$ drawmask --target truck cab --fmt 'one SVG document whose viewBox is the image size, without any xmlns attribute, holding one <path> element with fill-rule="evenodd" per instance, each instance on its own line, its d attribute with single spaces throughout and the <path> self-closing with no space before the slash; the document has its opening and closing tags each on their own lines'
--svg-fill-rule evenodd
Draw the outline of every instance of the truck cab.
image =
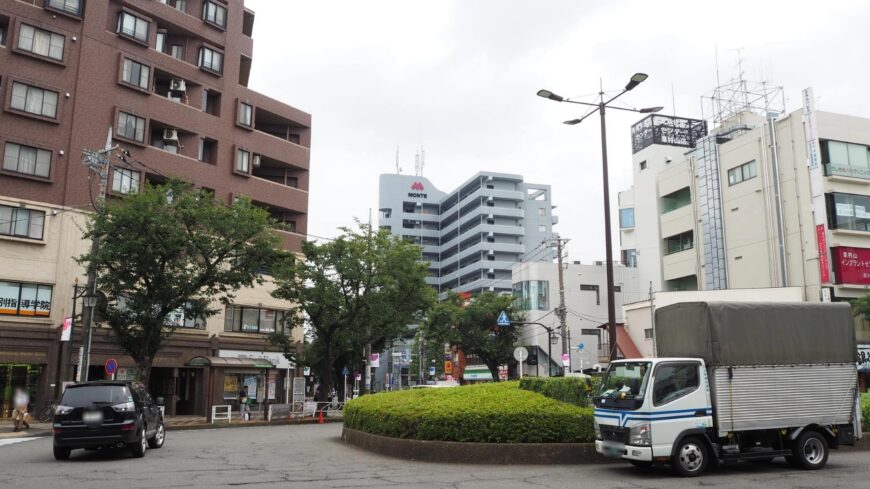
<svg viewBox="0 0 870 489">
<path fill-rule="evenodd" d="M 606 456 L 622 458 L 639 466 L 647 466 L 657 462 L 671 463 L 674 459 L 674 444 L 684 438 L 701 435 L 706 436 L 707 430 L 713 427 L 713 411 L 704 361 L 696 358 L 657 358 L 619 361 L 611 364 L 595 402 L 594 418 L 596 437 L 596 450 Z M 703 471 L 709 457 L 702 453 L 703 447 L 688 445 L 676 455 L 689 471 Z"/>
</svg>

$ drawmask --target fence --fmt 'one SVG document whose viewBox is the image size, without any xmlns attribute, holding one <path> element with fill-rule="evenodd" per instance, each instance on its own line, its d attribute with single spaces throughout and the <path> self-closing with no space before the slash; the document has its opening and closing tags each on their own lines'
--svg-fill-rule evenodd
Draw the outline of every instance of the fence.
<svg viewBox="0 0 870 489">
<path fill-rule="evenodd" d="M 322 412 L 325 417 L 335 418 L 343 416 L 343 411 L 344 403 L 335 401 L 329 402 L 301 401 L 303 402 L 294 402 L 287 404 L 270 404 L 267 415 L 267 421 L 286 419 L 293 419 L 316 418 Z"/>
<path fill-rule="evenodd" d="M 231 423 L 232 413 L 232 405 L 216 405 L 212 406 L 211 419 L 212 425 L 216 421 L 220 421 L 225 420 Z"/>
</svg>

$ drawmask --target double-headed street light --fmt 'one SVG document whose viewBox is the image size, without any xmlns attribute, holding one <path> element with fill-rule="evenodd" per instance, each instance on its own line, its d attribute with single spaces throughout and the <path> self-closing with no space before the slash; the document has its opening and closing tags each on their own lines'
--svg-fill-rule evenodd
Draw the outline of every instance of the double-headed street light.
<svg viewBox="0 0 870 489">
<path fill-rule="evenodd" d="M 649 77 L 643 73 L 635 73 L 620 93 L 605 101 L 603 89 L 599 92 L 599 103 L 591 103 L 572 100 L 543 89 L 538 91 L 537 95 L 550 100 L 590 106 L 595 107 L 595 109 L 578 119 L 570 120 L 563 122 L 568 125 L 577 125 L 597 111 L 600 115 L 602 154 L 605 230 L 607 293 L 608 321 L 608 327 L 610 346 L 610 359 L 615 360 L 617 356 L 615 307 L 614 300 L 614 286 L 612 248 L 610 213 L 608 171 L 606 139 L 605 108 L 641 113 L 653 113 L 662 110 L 661 106 L 637 109 L 608 105 L 623 94 L 631 90 Z"/>
</svg>

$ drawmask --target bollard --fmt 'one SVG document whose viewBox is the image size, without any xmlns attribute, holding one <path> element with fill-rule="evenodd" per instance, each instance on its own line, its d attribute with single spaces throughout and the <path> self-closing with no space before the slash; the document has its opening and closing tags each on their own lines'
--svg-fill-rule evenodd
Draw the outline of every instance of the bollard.
<svg viewBox="0 0 870 489">
<path fill-rule="evenodd" d="M 319 424 L 324 424 L 324 415 L 322 409 L 319 414 Z"/>
</svg>

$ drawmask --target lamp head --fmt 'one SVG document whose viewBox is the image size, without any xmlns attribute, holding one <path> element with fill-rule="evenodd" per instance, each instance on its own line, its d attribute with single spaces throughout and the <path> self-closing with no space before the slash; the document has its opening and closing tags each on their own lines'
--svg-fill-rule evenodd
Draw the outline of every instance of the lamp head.
<svg viewBox="0 0 870 489">
<path fill-rule="evenodd" d="M 576 125 L 578 124 L 583 120 L 579 119 L 574 119 L 572 120 L 564 121 L 563 124 L 570 125 Z"/>
<path fill-rule="evenodd" d="M 631 78 L 627 85 L 625 87 L 625 91 L 630 91 L 642 82 L 648 78 L 648 75 L 644 73 L 635 73 Z"/>
<path fill-rule="evenodd" d="M 653 107 L 643 108 L 638 111 L 640 113 L 655 113 L 660 111 L 664 108 L 660 106 L 655 106 L 657 107 Z"/>
<path fill-rule="evenodd" d="M 550 91 L 545 89 L 542 89 L 537 92 L 538 96 L 552 100 L 560 102 L 564 100 L 563 97 L 560 96 Z"/>
</svg>

